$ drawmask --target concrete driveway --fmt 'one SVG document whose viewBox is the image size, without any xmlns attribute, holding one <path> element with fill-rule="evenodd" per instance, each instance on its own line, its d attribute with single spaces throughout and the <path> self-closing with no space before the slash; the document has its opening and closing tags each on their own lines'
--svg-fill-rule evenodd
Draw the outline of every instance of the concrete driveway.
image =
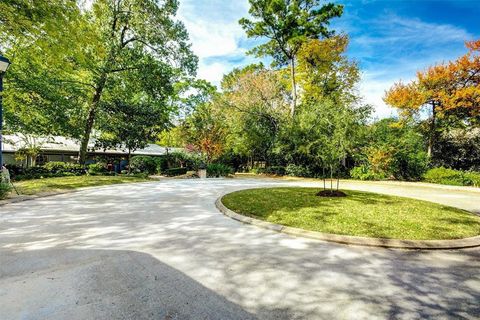
<svg viewBox="0 0 480 320">
<path fill-rule="evenodd" d="M 222 180 L 173 180 L 131 185 L 120 185 L 84 190 L 77 193 L 0 206 L 0 319 L 300 319 L 478 319 L 480 315 L 480 249 L 449 251 L 410 251 L 348 246 L 293 237 L 239 223 L 220 214 L 213 203 L 223 193 L 243 188 L 282 184 L 311 185 L 307 183 L 252 179 L 226 179 Z M 454 205 L 480 213 L 480 193 L 405 185 L 348 182 L 343 187 L 414 197 Z"/>
</svg>

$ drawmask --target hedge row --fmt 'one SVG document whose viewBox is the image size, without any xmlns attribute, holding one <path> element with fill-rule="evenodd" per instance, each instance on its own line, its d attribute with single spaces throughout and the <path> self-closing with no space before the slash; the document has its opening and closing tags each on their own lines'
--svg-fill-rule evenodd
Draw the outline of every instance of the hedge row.
<svg viewBox="0 0 480 320">
<path fill-rule="evenodd" d="M 467 186 L 471 186 L 480 187 L 480 172 L 468 171 L 463 171 L 455 170 L 442 167 L 428 170 L 423 177 L 426 182 L 450 185 Z"/>
<path fill-rule="evenodd" d="M 7 165 L 12 179 L 17 181 L 35 179 L 55 177 L 72 176 L 78 176 L 86 174 L 86 170 L 80 165 L 71 163 L 57 162 L 50 162 L 42 166 L 37 166 L 25 168 L 13 165 Z"/>
</svg>

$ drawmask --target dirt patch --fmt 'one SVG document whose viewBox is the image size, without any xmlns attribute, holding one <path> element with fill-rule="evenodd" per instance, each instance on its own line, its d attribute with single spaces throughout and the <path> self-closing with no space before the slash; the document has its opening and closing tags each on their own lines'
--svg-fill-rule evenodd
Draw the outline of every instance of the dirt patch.
<svg viewBox="0 0 480 320">
<path fill-rule="evenodd" d="M 346 197 L 347 195 L 347 194 L 341 191 L 337 190 L 323 190 L 319 192 L 315 195 L 322 197 Z"/>
</svg>

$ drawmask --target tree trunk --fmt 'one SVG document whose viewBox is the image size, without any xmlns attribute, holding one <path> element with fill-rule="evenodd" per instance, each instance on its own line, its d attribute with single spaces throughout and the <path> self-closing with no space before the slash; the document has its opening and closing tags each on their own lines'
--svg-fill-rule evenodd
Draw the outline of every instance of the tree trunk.
<svg viewBox="0 0 480 320">
<path fill-rule="evenodd" d="M 427 154 L 430 159 L 432 157 L 433 149 L 435 143 L 436 119 L 436 104 L 432 102 L 432 117 L 430 122 L 428 146 Z"/>
<path fill-rule="evenodd" d="M 331 184 L 330 189 L 333 193 L 333 168 L 334 167 L 330 166 L 330 180 Z"/>
<path fill-rule="evenodd" d="M 79 163 L 84 165 L 86 161 L 88 145 L 95 120 L 97 110 L 106 81 L 107 76 L 104 72 L 101 77 L 96 87 L 94 96 L 90 105 L 87 121 L 85 126 L 84 133 L 82 138 L 81 143 L 79 154 Z"/>
<path fill-rule="evenodd" d="M 325 169 L 324 167 L 322 168 L 323 174 L 323 189 L 325 192 L 326 188 L 326 180 Z"/>
<path fill-rule="evenodd" d="M 132 173 L 131 172 L 131 150 L 129 147 L 128 152 L 128 174 Z"/>
<path fill-rule="evenodd" d="M 296 80 L 295 77 L 296 77 L 295 70 L 295 60 L 293 57 L 291 60 L 291 73 L 292 91 L 292 95 L 291 114 L 292 118 L 294 117 L 295 113 L 297 98 Z"/>
</svg>

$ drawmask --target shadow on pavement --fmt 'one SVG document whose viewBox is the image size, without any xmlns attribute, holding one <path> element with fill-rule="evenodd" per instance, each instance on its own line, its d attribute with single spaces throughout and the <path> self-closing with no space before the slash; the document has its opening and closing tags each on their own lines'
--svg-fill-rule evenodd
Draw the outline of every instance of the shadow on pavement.
<svg viewBox="0 0 480 320">
<path fill-rule="evenodd" d="M 385 319 L 478 319 L 480 315 L 480 249 L 434 252 L 408 251 L 353 247 L 293 237 L 242 224 L 222 215 L 215 207 L 214 202 L 222 193 L 259 185 L 256 181 L 217 180 L 213 182 L 173 181 L 132 186 L 117 186 L 4 206 L 0 210 L 0 319 L 202 319 Z"/>
<path fill-rule="evenodd" d="M 184 319 L 256 319 L 253 315 L 192 279 L 181 272 L 161 262 L 148 254 L 133 251 L 48 249 L 9 254 L 0 252 L 1 257 L 0 274 L 0 304 L 2 320 L 17 319 L 157 319 L 165 320 Z"/>
</svg>

